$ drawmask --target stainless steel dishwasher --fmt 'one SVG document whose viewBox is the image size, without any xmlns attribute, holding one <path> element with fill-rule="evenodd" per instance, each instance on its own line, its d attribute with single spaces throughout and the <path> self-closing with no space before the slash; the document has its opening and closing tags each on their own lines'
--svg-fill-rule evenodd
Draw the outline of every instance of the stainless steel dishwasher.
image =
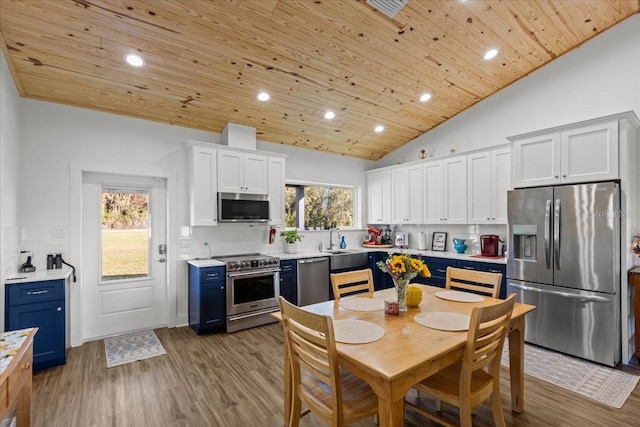
<svg viewBox="0 0 640 427">
<path fill-rule="evenodd" d="M 329 270 L 329 257 L 319 257 L 313 258 L 298 259 L 297 263 L 297 283 L 298 305 L 303 306 L 329 300 L 329 289 L 330 285 Z"/>
</svg>

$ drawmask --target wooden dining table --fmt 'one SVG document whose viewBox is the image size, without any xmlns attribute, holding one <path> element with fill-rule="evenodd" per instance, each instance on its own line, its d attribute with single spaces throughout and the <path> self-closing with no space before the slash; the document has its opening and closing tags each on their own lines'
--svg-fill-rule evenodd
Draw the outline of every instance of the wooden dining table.
<svg viewBox="0 0 640 427">
<path fill-rule="evenodd" d="M 348 344 L 336 342 L 340 365 L 367 382 L 378 397 L 380 427 L 402 427 L 404 422 L 404 398 L 413 385 L 461 359 L 467 336 L 467 331 L 452 332 L 429 328 L 415 321 L 414 317 L 420 313 L 431 312 L 449 312 L 470 315 L 473 308 L 498 303 L 497 299 L 486 297 L 480 302 L 460 302 L 447 300 L 437 297 L 435 293 L 444 289 L 421 284 L 424 299 L 418 307 L 409 307 L 407 312 L 399 315 L 385 314 L 384 310 L 368 311 L 356 311 L 343 308 L 334 300 L 302 307 L 310 312 L 330 316 L 334 319 L 357 319 L 376 324 L 384 329 L 384 336 L 379 340 L 364 344 Z M 512 410 L 519 413 L 523 411 L 524 373 L 524 339 L 525 315 L 536 307 L 531 305 L 515 303 L 508 334 Z M 285 351 L 284 370 L 285 375 L 284 388 L 284 425 L 288 425 L 290 413 L 291 377 L 288 356 Z M 389 298 L 395 296 L 395 288 L 375 292 L 374 298 Z M 274 313 L 274 317 L 281 321 L 280 313 Z"/>
</svg>

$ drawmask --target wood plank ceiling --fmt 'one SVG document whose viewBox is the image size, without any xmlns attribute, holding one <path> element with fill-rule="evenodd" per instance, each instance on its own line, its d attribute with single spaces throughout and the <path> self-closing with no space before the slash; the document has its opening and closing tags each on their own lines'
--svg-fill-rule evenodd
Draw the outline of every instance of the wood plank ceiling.
<svg viewBox="0 0 640 427">
<path fill-rule="evenodd" d="M 1 0 L 0 5 L 0 43 L 21 96 L 221 133 L 227 121 L 256 127 L 258 139 L 373 160 L 376 160 L 628 17 L 640 11 L 640 0 L 573 1 L 411 0 L 391 19 L 362 0 L 166 0 Z M 139 52 L 146 64 L 135 69 L 122 61 L 128 52 Z M 486 62 L 482 57 L 488 48 L 497 48 L 499 56 Z M 271 93 L 271 101 L 262 103 L 255 97 L 261 89 Z M 417 100 L 423 92 L 433 95 L 427 103 Z M 323 118 L 328 109 L 337 113 L 333 121 Z M 386 127 L 380 134 L 372 131 L 378 123 Z"/>
</svg>

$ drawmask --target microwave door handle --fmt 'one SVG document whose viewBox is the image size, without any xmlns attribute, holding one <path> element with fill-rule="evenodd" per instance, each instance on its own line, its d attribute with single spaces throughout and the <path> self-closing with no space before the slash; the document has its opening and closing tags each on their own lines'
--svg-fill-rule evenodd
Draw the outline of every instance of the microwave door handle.
<svg viewBox="0 0 640 427">
<path fill-rule="evenodd" d="M 556 270 L 560 270 L 560 259 L 561 243 L 560 239 L 561 227 L 561 208 L 560 199 L 555 199 L 554 218 L 554 226 L 553 224 L 554 232 L 554 262 Z"/>
<path fill-rule="evenodd" d="M 544 234 L 544 244 L 545 254 L 546 268 L 551 269 L 550 237 L 551 217 L 551 199 L 546 201 L 545 211 Z"/>
</svg>

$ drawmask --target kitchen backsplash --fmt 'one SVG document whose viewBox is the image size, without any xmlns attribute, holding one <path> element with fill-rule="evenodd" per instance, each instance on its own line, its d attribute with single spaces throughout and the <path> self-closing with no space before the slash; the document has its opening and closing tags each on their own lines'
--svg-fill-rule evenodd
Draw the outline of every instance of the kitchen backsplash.
<svg viewBox="0 0 640 427">
<path fill-rule="evenodd" d="M 180 258 L 184 259 L 201 258 L 219 255 L 225 255 L 256 252 L 256 253 L 275 254 L 284 252 L 282 239 L 279 234 L 284 228 L 276 227 L 276 238 L 274 244 L 269 244 L 269 226 L 263 225 L 231 224 L 225 224 L 214 227 L 183 227 L 180 239 Z M 468 248 L 466 252 L 470 254 L 480 253 L 479 236 L 483 234 L 496 234 L 506 241 L 507 233 L 507 225 L 449 225 L 445 227 L 441 226 L 425 225 L 413 226 L 393 226 L 393 232 L 400 231 L 409 233 L 409 249 L 417 249 L 419 232 L 427 233 L 427 249 L 431 249 L 432 232 L 447 232 L 446 252 L 454 252 L 452 238 L 458 238 L 467 239 Z M 298 252 L 317 252 L 320 241 L 324 249 L 328 249 L 329 243 L 329 230 L 302 230 L 301 234 L 305 236 L 298 244 Z M 340 234 L 345 236 L 347 248 L 362 248 L 363 237 L 367 234 L 365 229 L 359 230 L 339 230 Z M 338 245 L 339 241 L 334 232 L 334 245 Z"/>
</svg>

